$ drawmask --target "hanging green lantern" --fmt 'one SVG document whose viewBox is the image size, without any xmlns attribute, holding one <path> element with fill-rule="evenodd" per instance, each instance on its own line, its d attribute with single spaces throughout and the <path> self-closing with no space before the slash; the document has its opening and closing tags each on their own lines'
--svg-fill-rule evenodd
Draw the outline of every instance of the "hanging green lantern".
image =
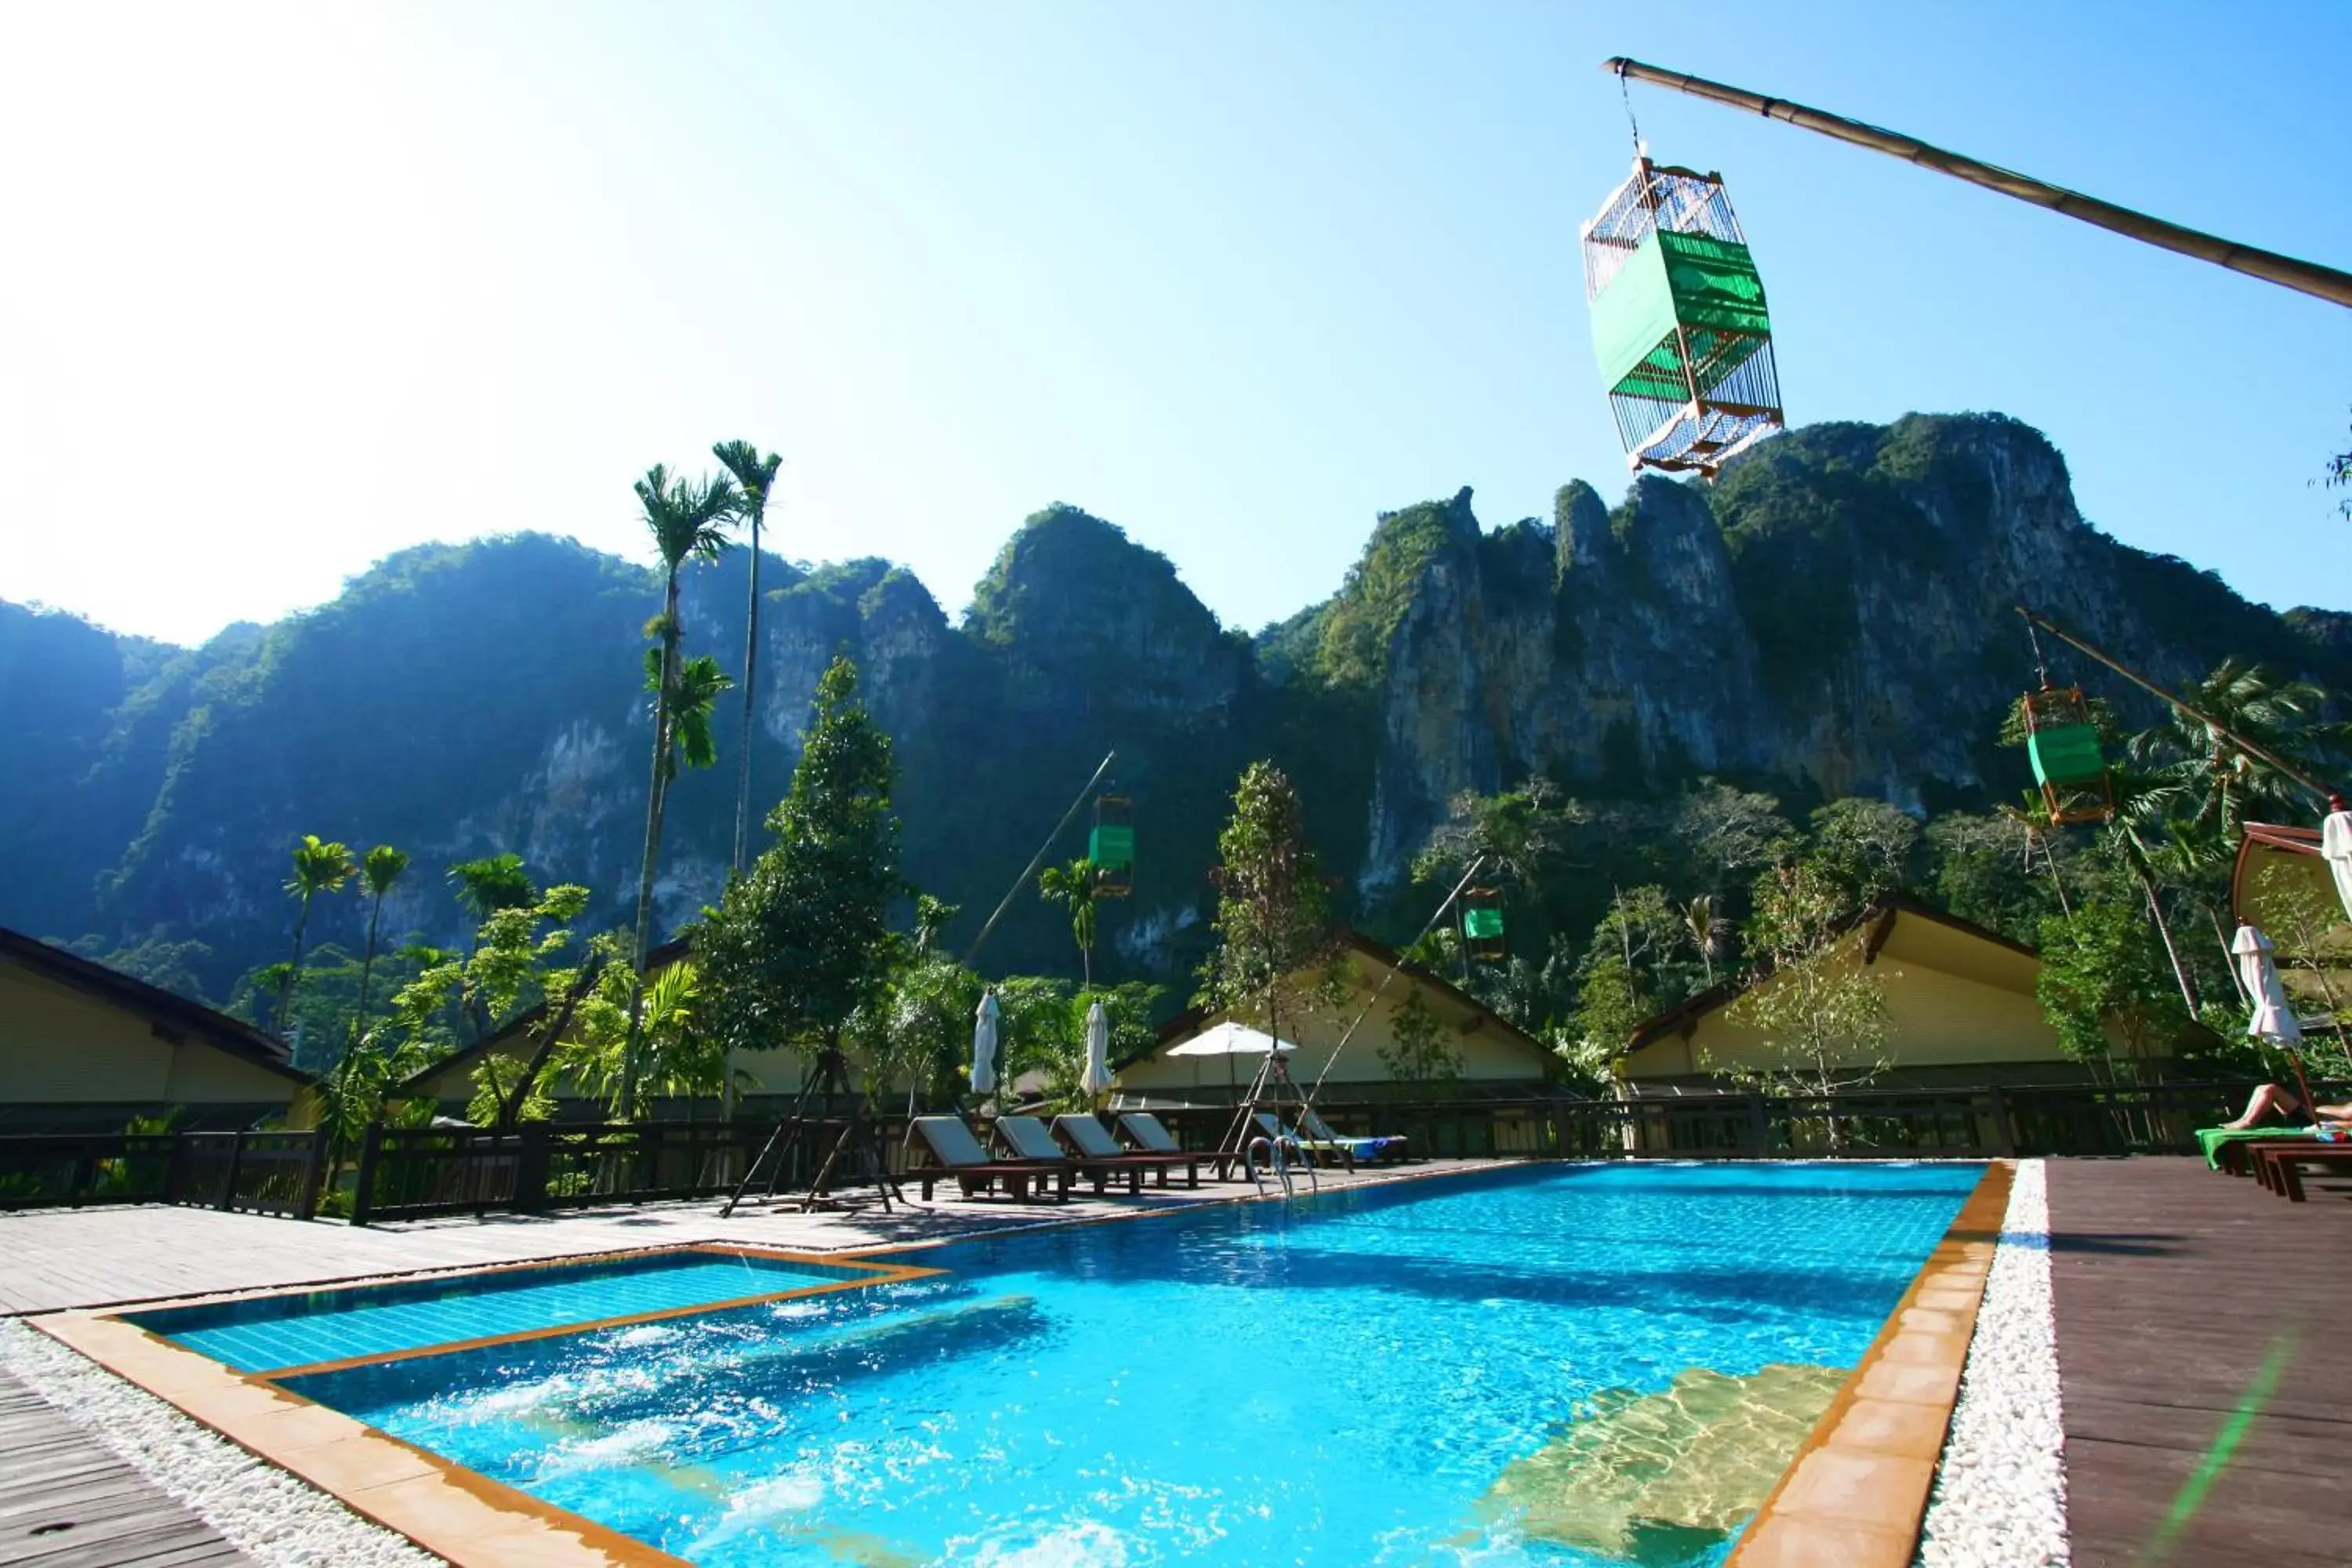
<svg viewBox="0 0 2352 1568">
<path fill-rule="evenodd" d="M 2111 784 L 2097 731 L 2079 688 L 2042 688 L 2021 700 L 2029 758 L 2053 822 L 2059 824 L 2108 821 L 2115 814 Z"/>
<path fill-rule="evenodd" d="M 1645 157 L 1580 233 L 1596 356 L 1631 467 L 1714 473 L 1723 461 L 1783 425 L 1767 309 L 1759 275 L 1718 175 L 1655 165 Z"/>
<path fill-rule="evenodd" d="M 1123 898 L 1131 894 L 1135 845 L 1131 801 L 1124 795 L 1103 795 L 1096 800 L 1095 818 L 1088 838 L 1088 858 L 1098 870 L 1097 894 L 1102 897 Z"/>
</svg>

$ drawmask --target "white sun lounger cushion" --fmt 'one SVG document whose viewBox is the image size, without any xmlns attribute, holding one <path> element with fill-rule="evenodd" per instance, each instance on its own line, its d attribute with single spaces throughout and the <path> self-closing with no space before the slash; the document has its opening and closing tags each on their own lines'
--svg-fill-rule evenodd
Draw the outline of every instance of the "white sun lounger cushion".
<svg viewBox="0 0 2352 1568">
<path fill-rule="evenodd" d="M 914 1124 L 935 1155 L 947 1166 L 982 1165 L 992 1162 L 961 1118 L 950 1116 L 919 1117 Z"/>
<path fill-rule="evenodd" d="M 1181 1152 L 1174 1138 L 1154 1114 L 1148 1112 L 1123 1112 L 1120 1116 L 1121 1124 L 1134 1140 L 1149 1152 L 1169 1153 Z"/>
<path fill-rule="evenodd" d="M 1059 1162 L 1066 1158 L 1045 1124 L 1035 1117 L 1024 1115 L 999 1116 L 995 1124 L 999 1132 L 1021 1158 L 1027 1160 Z"/>
<path fill-rule="evenodd" d="M 1067 1135 L 1084 1155 L 1098 1158 L 1117 1158 L 1123 1152 L 1109 1133 L 1094 1116 L 1074 1113 L 1057 1116 L 1053 1126 Z"/>
</svg>

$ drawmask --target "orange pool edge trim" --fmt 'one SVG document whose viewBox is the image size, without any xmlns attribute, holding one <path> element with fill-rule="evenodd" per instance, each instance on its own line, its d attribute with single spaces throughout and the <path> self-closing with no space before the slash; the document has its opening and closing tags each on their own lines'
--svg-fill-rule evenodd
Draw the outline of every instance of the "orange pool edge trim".
<svg viewBox="0 0 2352 1568">
<path fill-rule="evenodd" d="M 282 1386 L 280 1379 L 533 1340 L 564 1337 L 670 1318 L 765 1304 L 940 1275 L 940 1269 L 805 1254 L 732 1243 L 708 1243 L 542 1260 L 450 1274 L 449 1279 L 695 1252 L 719 1253 L 857 1269 L 862 1276 L 723 1301 L 257 1373 L 241 1373 L 127 1320 L 119 1308 L 26 1318 L 34 1328 L 151 1394 L 212 1431 L 335 1498 L 355 1512 L 463 1568 L 636 1568 L 685 1563 L 650 1544 L 512 1488 Z M 138 1310 L 327 1293 L 409 1281 L 395 1276 L 339 1285 L 331 1292 L 307 1287 L 139 1304 Z"/>
<path fill-rule="evenodd" d="M 1990 1161 L 1952 1222 L 1745 1531 L 1723 1568 L 1911 1568 L 1990 1267 L 2002 1229 L 2016 1163 Z"/>
</svg>

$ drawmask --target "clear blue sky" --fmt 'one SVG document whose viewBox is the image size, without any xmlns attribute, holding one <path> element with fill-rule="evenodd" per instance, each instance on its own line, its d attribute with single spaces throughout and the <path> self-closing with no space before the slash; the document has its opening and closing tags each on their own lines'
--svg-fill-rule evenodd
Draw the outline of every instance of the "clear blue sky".
<svg viewBox="0 0 2352 1568">
<path fill-rule="evenodd" d="M 2260 246 L 2352 267 L 2352 208 L 2340 198 L 2352 5 L 1599 5 L 1212 0 L 1208 3 L 181 5 L 77 3 L 0 7 L 0 200 L 12 237 L 0 250 L 0 591 L 177 641 L 320 602 L 383 552 L 416 542 L 541 528 L 646 558 L 627 486 L 652 461 L 698 466 L 712 439 L 742 435 L 784 452 L 780 548 L 804 560 L 883 553 L 915 568 L 952 612 L 1020 518 L 1056 499 L 1093 510 L 1167 554 L 1221 617 L 1251 629 L 1331 591 L 1379 512 L 1472 484 L 1489 526 L 1538 513 L 1572 476 L 1620 492 L 1623 464 L 1591 366 L 1575 231 L 1629 162 L 1619 90 L 1596 62 L 1622 52 L 1848 113 Z M 2352 423 L 2352 314 L 1758 119 L 1638 87 L 1633 100 L 1654 154 L 1725 174 L 1765 273 L 1791 419 L 1889 419 L 1909 410 L 2002 410 L 2043 427 L 2067 454 L 2085 513 L 2117 537 L 2211 567 L 2254 599 L 2352 605 L 2352 531 L 2313 481 Z"/>
</svg>

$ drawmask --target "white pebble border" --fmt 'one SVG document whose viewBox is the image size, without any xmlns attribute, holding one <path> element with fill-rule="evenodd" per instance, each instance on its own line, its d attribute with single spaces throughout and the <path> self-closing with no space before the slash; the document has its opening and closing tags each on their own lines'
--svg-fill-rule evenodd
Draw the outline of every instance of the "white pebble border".
<svg viewBox="0 0 2352 1568">
<path fill-rule="evenodd" d="M 0 1319 L 0 1364 L 113 1452 L 214 1527 L 227 1541 L 263 1568 L 435 1568 L 444 1561 L 352 1512 L 331 1496 L 215 1434 L 159 1399 L 19 1321 Z"/>
<path fill-rule="evenodd" d="M 1959 1394 L 1924 1525 L 1916 1568 L 2064 1568 L 2070 1562 L 2064 1509 L 2063 1439 L 2048 1246 L 2049 1220 L 2045 1171 L 2041 1160 L 2019 1162 L 1995 1258 L 1990 1270 Z"/>
</svg>

